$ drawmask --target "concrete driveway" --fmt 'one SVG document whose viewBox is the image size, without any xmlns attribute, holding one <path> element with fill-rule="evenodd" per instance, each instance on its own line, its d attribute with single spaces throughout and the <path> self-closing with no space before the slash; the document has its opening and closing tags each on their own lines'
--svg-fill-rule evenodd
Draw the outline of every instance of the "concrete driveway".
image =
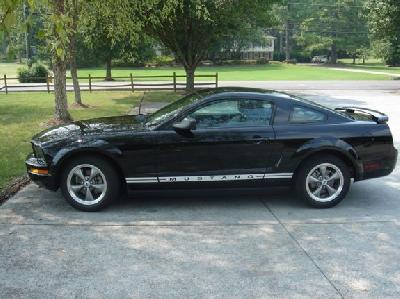
<svg viewBox="0 0 400 299">
<path fill-rule="evenodd" d="M 391 176 L 353 184 L 347 199 L 336 208 L 324 210 L 309 209 L 288 190 L 205 192 L 194 194 L 139 194 L 134 198 L 121 200 L 105 211 L 98 213 L 83 213 L 75 210 L 65 203 L 59 194 L 42 190 L 33 185 L 29 185 L 0 208 L 0 293 L 2 298 L 21 297 L 45 298 L 49 297 L 130 298 L 241 298 L 280 297 L 355 298 L 400 297 L 400 167 Z M 398 149 L 400 137 L 400 94 L 395 91 L 313 91 L 300 92 L 313 99 L 331 105 L 354 104 L 377 108 L 388 113 Z"/>
</svg>

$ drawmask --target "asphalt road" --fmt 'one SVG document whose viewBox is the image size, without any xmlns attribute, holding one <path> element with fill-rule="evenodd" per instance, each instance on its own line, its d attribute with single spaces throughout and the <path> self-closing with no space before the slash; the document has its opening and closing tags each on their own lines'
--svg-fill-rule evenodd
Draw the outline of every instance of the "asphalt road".
<svg viewBox="0 0 400 299">
<path fill-rule="evenodd" d="M 3 298 L 23 297 L 38 298 L 71 297 L 106 298 L 264 298 L 268 297 L 291 298 L 400 298 L 400 166 L 391 176 L 357 183 L 353 185 L 347 198 L 336 208 L 324 210 L 309 209 L 288 190 L 210 192 L 148 195 L 141 194 L 133 198 L 121 200 L 105 211 L 98 213 L 83 213 L 75 210 L 65 203 L 59 194 L 42 190 L 33 185 L 29 185 L 0 208 L 0 293 Z M 394 90 L 378 91 L 308 91 L 298 92 L 310 98 L 332 106 L 354 104 L 375 108 L 388 113 L 392 130 L 395 136 L 396 146 L 400 149 L 400 93 Z"/>
</svg>

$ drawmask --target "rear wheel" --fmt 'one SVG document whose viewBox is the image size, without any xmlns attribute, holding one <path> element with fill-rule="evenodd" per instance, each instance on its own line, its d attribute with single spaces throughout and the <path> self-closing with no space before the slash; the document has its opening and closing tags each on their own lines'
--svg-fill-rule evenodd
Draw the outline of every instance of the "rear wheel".
<svg viewBox="0 0 400 299">
<path fill-rule="evenodd" d="M 314 207 L 321 208 L 327 208 L 335 206 L 344 199 L 348 192 L 350 184 L 350 173 L 347 165 L 340 159 L 334 156 L 328 155 L 316 156 L 306 161 L 301 167 L 296 176 L 296 189 L 298 194 L 309 204 Z"/>
<path fill-rule="evenodd" d="M 110 163 L 100 158 L 96 157 L 83 156 L 72 160 L 68 163 L 62 175 L 60 184 L 63 196 L 73 207 L 83 211 L 97 211 L 105 207 L 119 196 L 121 186 L 118 173 Z"/>
</svg>

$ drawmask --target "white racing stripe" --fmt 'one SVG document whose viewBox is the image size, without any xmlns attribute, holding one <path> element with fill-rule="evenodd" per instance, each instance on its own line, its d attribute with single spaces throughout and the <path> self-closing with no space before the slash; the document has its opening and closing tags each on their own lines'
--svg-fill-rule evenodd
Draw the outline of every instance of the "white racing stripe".
<svg viewBox="0 0 400 299">
<path fill-rule="evenodd" d="M 159 182 L 163 183 L 186 182 L 208 182 L 235 181 L 249 180 L 270 179 L 291 179 L 294 173 L 270 173 L 268 174 L 245 174 L 225 175 L 203 176 L 182 176 L 160 177 L 144 177 L 126 178 L 126 183 L 155 183 Z"/>
</svg>

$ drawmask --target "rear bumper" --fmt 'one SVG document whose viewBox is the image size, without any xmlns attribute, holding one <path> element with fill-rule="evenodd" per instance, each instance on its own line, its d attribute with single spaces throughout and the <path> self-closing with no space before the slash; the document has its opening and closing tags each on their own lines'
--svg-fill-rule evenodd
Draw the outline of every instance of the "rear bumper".
<svg viewBox="0 0 400 299">
<path fill-rule="evenodd" d="M 392 149 L 385 153 L 382 153 L 382 159 L 365 162 L 363 167 L 364 169 L 364 174 L 363 179 L 368 179 L 386 176 L 392 173 L 396 166 L 398 157 L 398 153 L 397 149 L 393 147 Z"/>
<path fill-rule="evenodd" d="M 58 186 L 55 179 L 53 175 L 50 174 L 50 172 L 47 174 L 43 174 L 33 173 L 34 168 L 35 169 L 44 170 L 49 170 L 47 165 L 42 159 L 38 159 L 33 156 L 33 154 L 30 154 L 27 158 L 25 162 L 27 168 L 27 172 L 31 180 L 39 186 L 50 190 L 55 191 L 58 189 Z"/>
</svg>

